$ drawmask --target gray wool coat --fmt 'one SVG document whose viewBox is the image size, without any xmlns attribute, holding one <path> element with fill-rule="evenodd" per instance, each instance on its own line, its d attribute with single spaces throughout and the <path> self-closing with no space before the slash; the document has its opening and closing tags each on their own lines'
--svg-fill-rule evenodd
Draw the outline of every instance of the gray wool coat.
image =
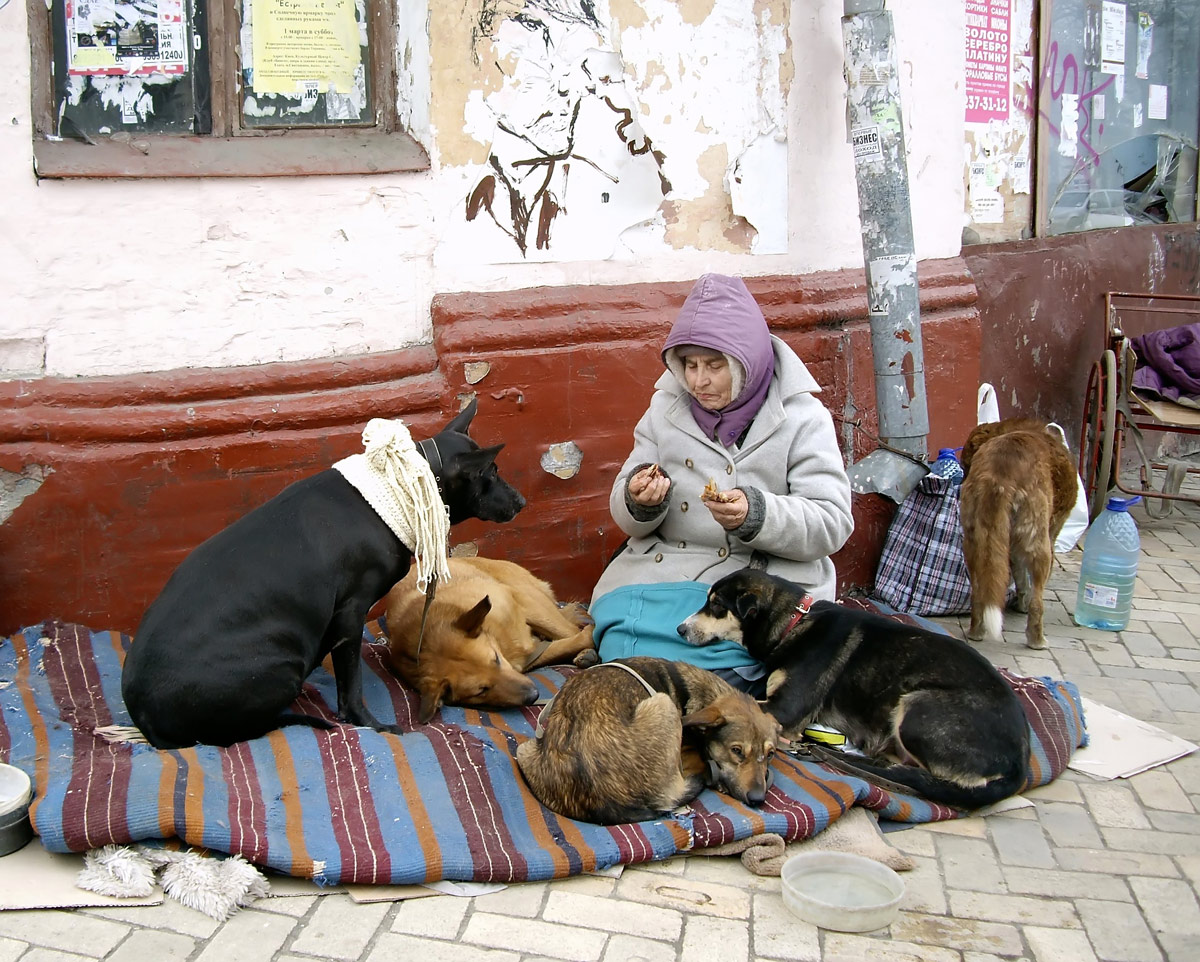
<svg viewBox="0 0 1200 962">
<path fill-rule="evenodd" d="M 691 414 L 689 394 L 669 370 L 658 379 L 649 408 L 635 427 L 633 449 L 617 476 L 610 495 L 610 511 L 630 541 L 603 572 L 593 592 L 593 599 L 624 585 L 694 580 L 709 584 L 749 564 L 753 553 L 763 555 L 769 572 L 803 585 L 816 599 L 833 599 L 836 591 L 835 572 L 829 556 L 844 544 L 853 530 L 850 489 L 831 416 L 814 394 L 821 390 L 803 363 L 785 343 L 772 335 L 776 364 L 770 389 L 740 448 L 728 448 L 704 436 Z M 739 487 L 762 509 L 762 523 L 746 541 L 719 526 L 699 497 L 710 477 L 721 491 Z M 640 466 L 657 462 L 671 480 L 670 493 L 657 510 L 640 508 L 636 517 L 627 498 L 628 479 Z M 759 499 L 747 489 L 757 488 Z"/>
</svg>

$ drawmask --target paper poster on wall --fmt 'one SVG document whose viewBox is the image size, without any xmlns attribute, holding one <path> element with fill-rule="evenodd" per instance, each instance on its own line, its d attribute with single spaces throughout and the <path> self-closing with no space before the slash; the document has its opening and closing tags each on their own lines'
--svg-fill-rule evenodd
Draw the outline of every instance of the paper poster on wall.
<svg viewBox="0 0 1200 962">
<path fill-rule="evenodd" d="M 965 66 L 966 70 L 966 107 L 965 120 L 969 123 L 986 123 L 993 119 L 1005 121 L 1009 119 L 1010 107 L 1011 66 L 1010 60 L 1011 38 L 1010 0 L 965 0 L 966 12 Z"/>
<path fill-rule="evenodd" d="M 1136 77 L 1140 79 L 1148 79 L 1148 65 L 1152 50 L 1154 21 L 1149 13 L 1139 11 L 1138 18 L 1136 66 Z"/>
<path fill-rule="evenodd" d="M 1011 189 L 1014 194 L 1029 194 L 1031 185 L 1029 162 L 1027 158 L 1014 158 L 1010 166 Z"/>
<path fill-rule="evenodd" d="M 1125 69 L 1125 48 L 1126 4 L 1104 0 L 1101 15 L 1101 72 L 1113 74 L 1123 74 Z"/>
<path fill-rule="evenodd" d="M 355 69 L 360 61 L 360 39 L 353 0 L 253 0 L 253 87 L 255 92 L 304 96 L 314 81 L 321 90 L 333 89 L 343 94 L 353 89 Z"/>
<path fill-rule="evenodd" d="M 188 65 L 183 0 L 66 0 L 64 7 L 66 26 L 68 73 L 78 75 L 108 75 L 185 74 Z"/>
<path fill-rule="evenodd" d="M 855 161 L 866 160 L 882 160 L 882 152 L 878 125 L 870 125 L 852 129 L 851 136 Z"/>
<path fill-rule="evenodd" d="M 1164 85 L 1149 84 L 1147 115 L 1149 120 L 1166 120 L 1168 116 L 1168 87 Z"/>
</svg>

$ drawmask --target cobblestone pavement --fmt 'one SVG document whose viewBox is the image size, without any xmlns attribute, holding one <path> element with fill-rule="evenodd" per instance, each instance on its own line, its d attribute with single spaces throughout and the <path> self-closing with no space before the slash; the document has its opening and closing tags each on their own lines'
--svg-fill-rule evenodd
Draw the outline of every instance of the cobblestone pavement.
<svg viewBox="0 0 1200 962">
<path fill-rule="evenodd" d="M 1200 752 L 1127 779 L 1099 782 L 1071 771 L 1028 796 L 1036 805 L 1010 813 L 906 829 L 887 835 L 890 842 L 915 858 L 901 914 L 888 931 L 862 936 L 823 931 L 791 917 L 780 896 L 778 879 L 751 875 L 735 857 L 691 857 L 626 869 L 619 878 L 588 877 L 511 886 L 501 892 L 470 898 L 441 895 L 407 901 L 359 904 L 345 894 L 264 899 L 220 924 L 169 899 L 162 906 L 0 913 L 0 962 L 104 959 L 125 962 L 300 962 L 314 959 L 514 962 L 544 959 L 665 962 L 749 960 L 979 962 L 1016 958 L 1041 962 L 1196 962 L 1200 956 Z M 1060 556 L 1048 591 L 1045 652 L 1023 648 L 1023 618 L 1007 615 L 1004 645 L 983 648 L 991 659 L 1020 673 L 1064 678 L 1076 682 L 1084 696 L 1196 743 L 1200 735 L 1200 508 L 1184 504 L 1165 520 L 1152 520 L 1137 506 L 1143 551 L 1131 625 L 1119 634 L 1077 628 L 1071 621 L 1081 550 Z M 959 619 L 937 619 L 960 632 Z"/>
</svg>

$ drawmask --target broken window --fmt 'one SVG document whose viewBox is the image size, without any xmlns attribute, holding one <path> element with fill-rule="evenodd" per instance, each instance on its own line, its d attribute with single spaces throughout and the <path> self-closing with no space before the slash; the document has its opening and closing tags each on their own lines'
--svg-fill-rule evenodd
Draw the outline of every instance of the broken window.
<svg viewBox="0 0 1200 962">
<path fill-rule="evenodd" d="M 395 57 L 397 38 L 395 0 L 52 0 L 42 16 L 39 4 L 31 5 L 31 39 L 34 73 L 35 159 L 39 176 L 159 176 L 385 172 L 428 168 L 428 158 L 399 122 Z"/>
<path fill-rule="evenodd" d="M 1196 220 L 1197 145 L 1200 119 L 1200 0 L 1147 0 L 1138 4 L 1095 0 L 1050 0 L 1043 4 L 1040 74 L 1038 88 L 1039 133 L 1038 233 L 1054 234 L 1125 225 Z"/>
</svg>

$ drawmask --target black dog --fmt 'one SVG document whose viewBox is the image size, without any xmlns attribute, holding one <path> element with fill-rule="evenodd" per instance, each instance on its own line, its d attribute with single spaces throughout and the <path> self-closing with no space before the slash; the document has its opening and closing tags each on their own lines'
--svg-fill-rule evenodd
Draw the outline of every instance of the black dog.
<svg viewBox="0 0 1200 962">
<path fill-rule="evenodd" d="M 283 713 L 300 693 L 305 680 L 327 654 L 332 656 L 340 717 L 351 723 L 396 733 L 396 727 L 378 723 L 363 704 L 360 647 L 364 621 L 370 608 L 406 575 L 413 556 L 358 490 L 333 467 L 297 482 L 197 547 L 180 565 L 143 617 L 123 667 L 122 694 L 133 721 L 152 745 L 165 749 L 201 744 L 227 745 L 264 734 L 289 721 L 328 727 L 316 719 Z M 483 449 L 466 434 L 477 408 L 474 400 L 433 438 L 418 445 L 434 472 L 451 524 L 472 517 L 498 522 L 510 521 L 526 503 L 520 494 L 499 476 L 494 460 L 503 445 Z"/>
<path fill-rule="evenodd" d="M 725 637 L 741 644 L 768 669 L 766 709 L 780 721 L 786 736 L 797 738 L 804 727 L 817 721 L 841 732 L 867 756 L 838 753 L 838 768 L 895 783 L 926 798 L 964 810 L 997 802 L 1021 790 L 1026 782 L 1030 746 L 1028 722 L 1015 693 L 986 658 L 960 639 L 826 601 L 813 602 L 798 585 L 757 570 L 745 569 L 722 578 L 711 587 L 704 608 L 678 626 L 681 637 L 699 646 Z"/>
</svg>

